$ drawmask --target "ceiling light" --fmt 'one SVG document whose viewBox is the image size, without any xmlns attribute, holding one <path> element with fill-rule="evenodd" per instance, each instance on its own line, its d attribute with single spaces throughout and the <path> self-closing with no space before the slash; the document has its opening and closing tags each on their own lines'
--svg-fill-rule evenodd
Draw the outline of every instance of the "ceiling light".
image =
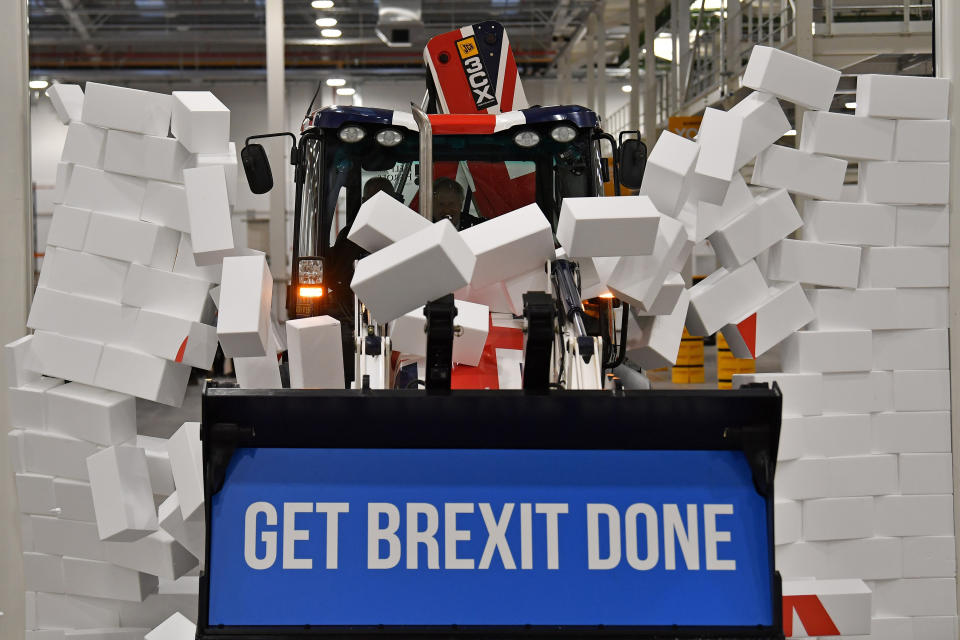
<svg viewBox="0 0 960 640">
<path fill-rule="evenodd" d="M 632 91 L 632 86 L 629 84 L 625 84 L 621 86 L 621 90 L 626 93 L 631 93 Z"/>
<path fill-rule="evenodd" d="M 314 0 L 311 4 L 312 8 L 317 9 L 330 9 L 334 7 L 334 3 L 333 0 Z"/>
<path fill-rule="evenodd" d="M 346 84 L 346 80 L 342 78 L 328 78 L 326 81 L 326 85 L 332 87 L 341 87 Z"/>
<path fill-rule="evenodd" d="M 854 110 L 858 107 L 856 102 L 848 102 L 843 105 L 847 109 Z"/>
<path fill-rule="evenodd" d="M 49 83 L 47 80 L 39 79 L 37 80 L 30 80 L 28 83 L 29 89 L 42 90 L 48 87 Z"/>
<path fill-rule="evenodd" d="M 325 38 L 337 38 L 341 37 L 342 33 L 341 29 L 331 28 L 326 28 L 321 30 L 321 36 Z"/>
<path fill-rule="evenodd" d="M 356 92 L 355 88 L 346 87 L 342 87 L 335 90 L 337 95 L 348 96 L 353 96 Z"/>
<path fill-rule="evenodd" d="M 317 26 L 322 27 L 332 27 L 336 26 L 338 22 L 336 18 L 328 17 L 318 18 L 315 22 Z"/>
</svg>

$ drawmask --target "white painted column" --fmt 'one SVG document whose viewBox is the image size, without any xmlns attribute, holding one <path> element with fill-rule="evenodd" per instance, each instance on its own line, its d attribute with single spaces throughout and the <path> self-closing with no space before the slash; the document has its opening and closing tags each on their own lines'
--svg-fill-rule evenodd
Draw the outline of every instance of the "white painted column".
<svg viewBox="0 0 960 640">
<path fill-rule="evenodd" d="M 935 54 L 937 76 L 951 79 L 949 118 L 951 122 L 950 161 L 954 169 L 950 175 L 950 199 L 949 306 L 951 389 L 951 412 L 954 496 L 955 540 L 960 541 L 960 447 L 960 414 L 952 410 L 960 406 L 960 376 L 954 374 L 952 363 L 960 362 L 960 258 L 957 254 L 957 249 L 960 245 L 960 224 L 952 219 L 960 204 L 960 179 L 955 168 L 960 166 L 960 85 L 960 48 L 956 40 L 960 30 L 960 5 L 954 0 L 937 0 L 935 4 L 936 27 L 935 38 L 936 47 Z M 958 545 L 957 558 L 960 558 L 960 545 Z"/>
<path fill-rule="evenodd" d="M 639 37 L 640 33 L 639 12 L 639 0 L 630 0 L 629 13 L 630 17 L 629 42 L 630 69 L 629 82 L 631 89 L 629 115 L 629 130 L 639 130 L 640 85 L 639 78 Z"/>
<path fill-rule="evenodd" d="M 595 60 L 597 72 L 597 76 L 596 111 L 600 117 L 605 119 L 607 115 L 606 102 L 608 83 L 605 69 L 606 67 L 606 33 L 604 17 L 605 3 L 601 2 L 598 6 L 596 13 L 597 22 L 596 25 L 596 43 Z"/>
<path fill-rule="evenodd" d="M 25 2 L 5 2 L 0 5 L 0 57 L 5 61 L 0 70 L 0 83 L 5 89 L 0 95 L 0 121 L 4 122 L 4 143 L 0 148 L 0 191 L 3 195 L 3 205 L 0 209 L 0 294 L 3 300 L 3 311 L 0 315 L 0 346 L 26 335 L 27 331 L 25 326 L 33 277 L 33 240 L 32 235 L 30 155 L 29 142 L 30 121 L 28 79 L 27 19 Z M 0 503 L 0 610 L 0 637 L 13 640 L 23 640 L 25 627 L 23 570 L 21 557 L 20 518 L 12 470 L 9 463 L 6 434 L 9 429 L 6 390 L 8 383 L 4 370 L 0 368 Z"/>
<path fill-rule="evenodd" d="M 585 38 L 587 51 L 585 68 L 586 74 L 586 84 L 587 94 L 585 106 L 589 109 L 596 111 L 596 89 L 597 85 L 596 78 L 595 59 L 596 51 L 595 47 L 596 27 L 597 23 L 595 14 L 591 14 L 588 18 L 588 23 L 587 32 Z"/>
<path fill-rule="evenodd" d="M 660 3 L 653 0 L 649 0 L 645 5 L 644 28 L 645 35 L 644 82 L 644 100 L 643 137 L 647 145 L 648 149 L 652 150 L 656 144 L 657 136 L 657 85 L 656 60 L 654 52 L 655 26 L 655 18 Z"/>
<path fill-rule="evenodd" d="M 273 309 L 282 318 L 285 305 L 285 286 L 287 281 L 286 258 L 287 251 L 286 228 L 286 203 L 288 163 L 287 150 L 290 144 L 289 137 L 266 140 L 276 184 L 269 194 L 269 247 L 271 272 L 274 282 Z M 266 11 L 267 116 L 269 133 L 287 131 L 285 99 L 284 4 L 283 0 L 267 0 Z"/>
</svg>

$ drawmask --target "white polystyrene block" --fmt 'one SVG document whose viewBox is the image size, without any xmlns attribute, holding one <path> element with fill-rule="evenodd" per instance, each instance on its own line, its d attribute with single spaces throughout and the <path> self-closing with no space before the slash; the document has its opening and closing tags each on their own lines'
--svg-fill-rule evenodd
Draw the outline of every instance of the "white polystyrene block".
<svg viewBox="0 0 960 640">
<path fill-rule="evenodd" d="M 215 306 L 215 307 L 219 308 L 219 299 L 220 289 L 219 284 L 218 286 L 212 287 L 209 292 L 210 297 Z"/>
<path fill-rule="evenodd" d="M 661 216 L 653 251 L 648 255 L 628 255 L 618 258 L 598 258 L 593 261 L 601 279 L 610 291 L 620 299 L 645 312 L 652 308 L 667 276 L 673 268 L 677 256 L 684 248 L 687 238 L 683 223 L 667 216 Z"/>
<path fill-rule="evenodd" d="M 877 378 L 874 372 L 863 372 L 824 373 L 824 384 L 823 407 L 824 413 L 840 413 L 863 414 L 886 409 L 878 404 L 878 397 Z"/>
<path fill-rule="evenodd" d="M 797 417 L 783 417 L 781 423 L 781 428 L 777 454 L 777 461 L 790 460 L 794 460 L 805 455 L 807 449 L 806 440 L 806 424 L 809 418 Z"/>
<path fill-rule="evenodd" d="M 169 534 L 188 551 L 202 562 L 204 558 L 205 536 L 205 524 L 202 518 L 189 521 L 184 520 L 180 508 L 179 495 L 175 491 L 158 507 L 158 516 L 160 528 Z"/>
<path fill-rule="evenodd" d="M 953 484 L 952 459 L 949 453 L 908 453 L 899 455 L 900 481 L 900 494 L 928 494 L 951 493 Z"/>
<path fill-rule="evenodd" d="M 894 138 L 896 125 L 894 121 L 875 118 L 859 117 L 853 115 L 821 111 L 811 111 L 804 114 L 800 145 L 800 149 L 806 152 L 834 156 L 848 159 L 889 160 L 893 158 Z"/>
<path fill-rule="evenodd" d="M 949 367 L 948 350 L 948 338 L 946 329 L 923 329 L 914 330 L 874 331 L 873 336 L 873 368 L 880 370 L 907 369 L 945 369 Z"/>
<path fill-rule="evenodd" d="M 118 174 L 86 166 L 78 165 L 73 168 L 64 198 L 63 203 L 77 208 L 93 210 L 102 213 L 131 218 L 138 218 L 145 195 L 146 180 L 137 177 Z"/>
<path fill-rule="evenodd" d="M 61 123 L 67 125 L 75 121 L 80 121 L 83 105 L 84 96 L 82 88 L 75 84 L 63 84 L 55 82 L 47 88 L 45 94 L 50 100 Z"/>
<path fill-rule="evenodd" d="M 949 162 L 950 120 L 897 120 L 896 128 L 893 159 L 897 161 L 930 162 Z"/>
<path fill-rule="evenodd" d="M 889 616 L 955 616 L 957 612 L 957 580 L 953 577 L 948 578 L 915 578 L 875 582 L 874 587 L 874 609 L 877 614 Z M 927 640 L 928 636 L 915 636 Z"/>
<path fill-rule="evenodd" d="M 65 519 L 92 523 L 96 522 L 95 510 L 90 483 L 62 478 L 54 478 L 54 491 L 58 516 Z"/>
<path fill-rule="evenodd" d="M 210 91 L 173 91 L 172 96 L 172 109 L 171 134 L 192 153 L 223 153 L 227 151 L 230 131 L 230 110 Z"/>
<path fill-rule="evenodd" d="M 150 180 L 147 184 L 139 219 L 186 233 L 190 233 L 190 226 L 187 205 L 186 191 L 183 185 L 160 181 Z"/>
<path fill-rule="evenodd" d="M 897 455 L 869 455 L 829 458 L 828 463 L 830 494 L 835 497 L 876 496 L 896 493 L 898 486 L 898 466 Z"/>
<path fill-rule="evenodd" d="M 502 313 L 514 313 L 510 297 L 506 290 L 506 282 L 498 282 L 479 288 L 473 288 L 468 285 L 454 292 L 455 300 L 461 300 L 487 306 L 491 312 Z M 515 287 L 522 288 L 527 285 L 525 281 L 536 282 L 536 278 L 524 280 L 529 274 L 522 274 L 510 280 L 516 280 Z"/>
<path fill-rule="evenodd" d="M 159 136 L 167 136 L 171 115 L 171 99 L 169 95 L 90 82 L 86 82 L 82 113 L 83 122 L 107 128 Z"/>
<path fill-rule="evenodd" d="M 150 632 L 146 634 L 145 640 L 182 640 L 194 637 L 196 633 L 196 625 L 179 613 L 175 613 L 161 624 Z"/>
<path fill-rule="evenodd" d="M 632 315 L 628 336 L 627 355 L 633 362 L 646 369 L 653 369 L 674 364 L 678 355 L 690 298 L 689 290 L 683 289 L 673 311 L 666 315 L 648 316 L 644 317 Z"/>
<path fill-rule="evenodd" d="M 90 218 L 83 248 L 85 252 L 113 259 L 141 264 L 168 271 L 173 268 L 179 241 L 179 232 L 152 223 L 130 218 L 93 212 Z"/>
<path fill-rule="evenodd" d="M 157 577 L 117 566 L 111 563 L 77 558 L 63 558 L 64 589 L 66 593 L 76 595 L 106 599 L 140 602 L 157 588 Z"/>
<path fill-rule="evenodd" d="M 192 156 L 192 162 L 188 165 L 191 167 L 222 166 L 224 171 L 227 186 L 228 198 L 231 207 L 236 206 L 237 198 L 239 173 L 236 146 L 234 142 L 229 142 L 227 151 L 220 153 L 206 153 L 196 154 Z"/>
<path fill-rule="evenodd" d="M 167 450 L 167 439 L 138 435 L 135 444 L 146 452 L 148 470 L 155 495 L 168 496 L 175 491 L 171 467 Z"/>
<path fill-rule="evenodd" d="M 918 119 L 942 120 L 947 118 L 950 80 L 945 78 L 868 74 L 864 74 L 857 77 L 856 108 L 856 115 L 881 118 Z"/>
<path fill-rule="evenodd" d="M 819 330 L 886 329 L 899 328 L 897 309 L 897 291 L 893 289 L 807 289 L 806 294 L 816 314 L 816 318 L 809 328 Z"/>
<path fill-rule="evenodd" d="M 57 166 L 57 171 L 54 190 L 52 200 L 54 204 L 60 204 L 65 201 L 74 165 L 70 163 L 59 162 Z"/>
<path fill-rule="evenodd" d="M 203 519 L 204 491 L 203 476 L 202 444 L 200 440 L 200 424 L 196 422 L 185 422 L 168 441 L 168 451 L 182 517 L 185 521 Z"/>
<path fill-rule="evenodd" d="M 774 506 L 775 545 L 779 545 L 797 542 L 802 536 L 801 503 L 797 501 L 781 499 L 776 499 Z"/>
<path fill-rule="evenodd" d="M 389 324 L 392 349 L 399 353 L 422 357 L 426 356 L 426 336 L 425 332 L 426 320 L 423 306 L 396 319 Z"/>
<path fill-rule="evenodd" d="M 131 175 L 145 177 L 144 165 L 146 154 L 144 148 L 144 136 L 140 134 L 116 130 L 109 130 L 107 134 L 102 166 L 106 171 Z"/>
<path fill-rule="evenodd" d="M 206 324 L 188 321 L 178 317 L 141 310 L 137 317 L 132 339 L 132 347 L 136 349 L 167 360 L 178 362 L 205 370 L 209 370 L 216 354 L 218 341 L 215 327 Z"/>
<path fill-rule="evenodd" d="M 641 309 L 638 307 L 631 307 L 631 312 L 639 316 L 669 315 L 675 308 L 682 291 L 686 289 L 686 285 L 682 275 L 676 271 L 670 271 L 666 277 L 660 290 L 653 302 L 648 309 Z"/>
<path fill-rule="evenodd" d="M 873 440 L 873 450 L 878 452 L 897 453 L 944 453 L 950 451 L 949 412 L 924 412 L 891 412 L 877 413 L 872 416 Z"/>
<path fill-rule="evenodd" d="M 14 478 L 18 501 L 19 512 L 26 514 L 50 515 L 55 514 L 56 504 L 53 481 L 53 476 L 33 473 L 16 473 Z"/>
<path fill-rule="evenodd" d="M 860 279 L 860 287 L 893 288 L 947 287 L 949 278 L 948 267 L 948 251 L 946 247 L 866 247 L 863 251 Z"/>
<path fill-rule="evenodd" d="M 172 138 L 152 136 L 143 136 L 142 146 L 144 154 L 142 175 L 146 178 L 174 183 L 183 183 L 182 171 L 189 166 L 190 154 L 176 139 Z"/>
<path fill-rule="evenodd" d="M 462 231 L 460 235 L 477 259 L 470 285 L 475 289 L 527 273 L 554 257 L 553 235 L 550 223 L 536 204 L 531 204 Z"/>
<path fill-rule="evenodd" d="M 78 121 L 71 123 L 68 127 L 61 156 L 61 162 L 71 163 L 96 168 L 104 168 L 106 140 L 108 135 L 107 130 Z"/>
<path fill-rule="evenodd" d="M 820 568 L 825 562 L 825 554 L 822 549 L 823 543 L 808 543 L 800 541 L 779 546 L 775 550 L 775 565 L 782 575 L 802 576 L 806 574 L 820 573 Z"/>
<path fill-rule="evenodd" d="M 47 405 L 46 410 L 47 430 L 106 446 L 126 442 L 136 437 L 136 400 L 131 396 L 73 382 L 51 389 L 45 394 Z"/>
<path fill-rule="evenodd" d="M 781 356 L 783 369 L 788 372 L 839 372 L 868 371 L 872 369 L 872 345 L 871 332 L 863 330 L 851 331 L 797 331 L 784 341 Z"/>
<path fill-rule="evenodd" d="M 948 616 L 919 616 L 905 619 L 910 620 L 913 634 L 912 638 L 922 638 L 926 640 L 954 640 L 958 635 L 958 619 L 956 615 Z"/>
<path fill-rule="evenodd" d="M 532 291 L 548 291 L 549 285 L 549 276 L 544 268 L 537 268 L 526 273 L 505 280 L 503 285 L 509 303 L 508 311 L 515 315 L 523 315 L 523 294 Z M 469 301 L 486 304 L 482 299 L 472 299 Z M 491 312 L 500 311 L 491 305 L 487 304 Z"/>
<path fill-rule="evenodd" d="M 23 448 L 25 468 L 27 472 L 62 477 L 84 481 L 89 480 L 85 459 L 97 451 L 99 447 L 91 443 L 63 435 L 40 431 L 26 430 L 23 435 Z"/>
<path fill-rule="evenodd" d="M 788 282 L 798 281 L 803 283 L 834 287 L 857 288 L 860 274 L 861 248 L 808 241 L 785 239 L 771 247 L 767 255 L 767 277 L 772 280 Z"/>
<path fill-rule="evenodd" d="M 761 152 L 757 157 L 750 184 L 775 188 L 783 188 L 792 193 L 827 200 L 839 200 L 847 168 L 847 161 L 837 158 L 818 155 L 783 146 L 774 145 Z"/>
<path fill-rule="evenodd" d="M 276 340 L 271 330 L 268 336 L 268 344 L 264 356 L 242 357 L 234 357 L 233 362 L 238 384 L 243 389 L 276 389 L 283 388 L 277 355 L 278 353 Z"/>
<path fill-rule="evenodd" d="M 749 261 L 743 265 L 733 270 L 721 268 L 691 288 L 691 299 L 687 322 L 688 331 L 694 335 L 711 335 L 727 324 L 741 318 L 760 303 L 768 295 L 768 287 L 755 262 Z"/>
<path fill-rule="evenodd" d="M 104 544 L 100 539 L 95 522 L 90 522 L 70 520 L 63 517 L 41 516 L 36 515 L 30 517 L 30 526 L 34 548 L 40 552 L 63 556 L 100 560 L 107 560 L 104 550 Z"/>
<path fill-rule="evenodd" d="M 736 167 L 740 168 L 752 160 L 767 147 L 773 144 L 791 129 L 790 124 L 778 102 L 777 98 L 769 93 L 753 92 L 728 111 L 742 120 L 741 131 Z"/>
<path fill-rule="evenodd" d="M 460 335 L 456 336 L 453 345 L 453 360 L 456 363 L 474 367 L 479 364 L 487 337 L 490 323 L 489 316 L 489 308 L 485 305 L 462 301 L 457 301 L 456 306 L 458 313 L 454 320 L 455 325 L 461 327 Z"/>
<path fill-rule="evenodd" d="M 902 576 L 901 542 L 900 538 L 871 536 L 859 539 L 822 542 L 813 543 L 826 560 L 818 566 L 816 574 L 824 579 L 855 578 L 870 580 L 898 578 Z"/>
<path fill-rule="evenodd" d="M 205 266 L 217 263 L 226 256 L 236 255 L 237 251 L 230 220 L 230 208 L 225 175 L 223 167 L 219 165 L 186 169 L 183 173 L 191 239 L 194 250 L 195 260 L 198 265 Z"/>
<path fill-rule="evenodd" d="M 742 136 L 743 119 L 735 114 L 707 107 L 704 113 L 697 138 L 700 151 L 697 158 L 692 186 L 692 192 L 696 199 L 719 205 L 723 203 L 732 178 L 738 167 L 739 144 Z"/>
<path fill-rule="evenodd" d="M 765 382 L 771 385 L 775 381 L 779 386 L 783 395 L 783 416 L 814 416 L 822 413 L 823 393 L 823 375 L 814 373 L 755 373 L 751 374 L 734 374 L 732 381 L 733 388 L 738 388 L 744 384 L 756 382 Z"/>
<path fill-rule="evenodd" d="M 832 498 L 804 501 L 803 506 L 803 539 L 807 541 L 852 539 L 870 537 L 873 532 L 873 499 L 868 497 L 854 497 L 852 498 Z"/>
<path fill-rule="evenodd" d="M 903 539 L 903 577 L 910 578 L 935 577 L 951 577 L 955 575 L 956 555 L 955 537 L 951 536 L 909 537 Z M 949 454 L 935 454 L 945 456 L 949 459 Z"/>
<path fill-rule="evenodd" d="M 375 252 L 415 232 L 423 230 L 431 225 L 429 221 L 385 191 L 380 191 L 362 203 L 347 238 L 369 252 Z"/>
<path fill-rule="evenodd" d="M 448 220 L 441 220 L 430 227 L 415 233 L 357 262 L 351 287 L 358 297 L 369 309 L 378 322 L 388 322 L 430 301 L 457 290 L 470 282 L 477 261 L 469 246 Z"/>
<path fill-rule="evenodd" d="M 42 430 L 46 428 L 46 405 L 45 392 L 64 383 L 62 379 L 42 377 L 31 369 L 35 366 L 35 358 L 31 353 L 29 362 L 27 366 L 31 367 L 30 373 L 37 376 L 37 379 L 27 380 L 23 385 L 8 387 L 7 391 L 9 424 L 16 428 Z"/>
<path fill-rule="evenodd" d="M 803 223 L 792 200 L 786 190 L 781 189 L 756 197 L 756 205 L 720 228 L 709 237 L 720 264 L 729 269 L 734 268 L 753 258 L 800 227 Z"/>
<path fill-rule="evenodd" d="M 758 45 L 752 50 L 748 64 L 742 79 L 742 85 L 760 91 L 773 94 L 783 99 L 811 109 L 826 111 L 830 106 L 842 72 L 779 49 Z"/>
<path fill-rule="evenodd" d="M 229 357 L 243 357 L 262 356 L 266 354 L 273 283 L 265 257 L 261 255 L 224 258 L 223 265 L 217 334 L 225 355 Z"/>
<path fill-rule="evenodd" d="M 169 361 L 144 352 L 109 345 L 105 345 L 94 383 L 104 388 L 132 395 L 159 403 L 178 407 L 182 405 L 191 370 L 189 365 Z"/>
<path fill-rule="evenodd" d="M 814 580 L 804 579 L 802 580 L 784 580 L 782 587 L 785 605 L 790 601 L 789 596 L 815 596 L 827 616 L 841 636 L 860 636 L 871 633 L 871 589 L 860 579 L 852 579 Z M 795 617 L 793 608 L 789 608 L 787 614 Z"/>
<path fill-rule="evenodd" d="M 32 329 L 57 333 L 101 343 L 129 344 L 133 329 L 139 310 L 118 303 L 85 296 L 75 295 L 41 286 L 36 289 L 27 324 Z"/>
<path fill-rule="evenodd" d="M 24 552 L 22 556 L 23 562 L 24 584 L 27 590 L 34 592 L 39 591 L 53 593 L 64 593 L 64 587 L 63 562 L 61 557 L 52 555 L 33 552 Z"/>
<path fill-rule="evenodd" d="M 169 272 L 134 264 L 130 266 L 128 275 L 122 289 L 122 300 L 124 304 L 197 322 L 208 320 L 208 312 L 212 304 L 208 296 L 210 286 L 209 282 L 177 273 Z"/>
<path fill-rule="evenodd" d="M 12 428 L 7 433 L 7 453 L 10 466 L 14 473 L 24 473 L 26 469 L 23 438 L 24 440 L 24 429 Z"/>
<path fill-rule="evenodd" d="M 947 204 L 949 199 L 950 164 L 946 162 L 890 162 L 871 161 L 859 163 L 859 182 L 862 189 L 863 199 L 868 202 L 894 204 L 932 205 Z"/>
<path fill-rule="evenodd" d="M 773 286 L 763 302 L 743 316 L 726 325 L 721 329 L 735 357 L 755 359 L 810 322 L 814 317 L 814 312 L 807 299 L 801 286 L 797 283 Z"/>
<path fill-rule="evenodd" d="M 871 453 L 871 443 L 872 433 L 871 416 L 866 414 L 828 414 L 804 418 L 805 447 L 807 455 L 822 457 L 836 457 L 865 456 Z"/>
<path fill-rule="evenodd" d="M 650 198 L 646 196 L 621 196 L 617 197 L 588 197 L 564 198 L 557 230 L 557 239 L 570 258 L 588 257 L 629 256 L 648 255 L 653 251 L 657 237 L 657 232 L 661 217 Z M 553 248 L 545 259 L 553 258 Z M 537 265 L 531 265 L 528 270 Z"/>
<path fill-rule="evenodd" d="M 889 495 L 875 498 L 876 533 L 880 535 L 893 536 L 930 536 L 953 535 L 953 499 L 950 494 L 943 495 Z"/>
<path fill-rule="evenodd" d="M 127 542 L 138 540 L 157 530 L 158 525 L 144 449 L 132 446 L 113 446 L 87 457 L 87 465 L 96 513 L 97 527 L 101 540 Z"/>
<path fill-rule="evenodd" d="M 97 342 L 75 338 L 45 331 L 37 331 L 35 335 L 32 361 L 36 371 L 48 376 L 66 379 L 87 384 L 93 384 L 104 346 Z"/>
<path fill-rule="evenodd" d="M 198 560 L 170 534 L 162 529 L 134 542 L 113 542 L 105 543 L 107 556 L 112 564 L 131 570 L 174 581 L 198 566 Z"/>
<path fill-rule="evenodd" d="M 718 205 L 703 201 L 696 204 L 695 208 L 685 207 L 684 211 L 680 213 L 680 218 L 686 221 L 692 218 L 695 233 L 691 236 L 697 244 L 703 241 L 717 229 L 733 220 L 755 206 L 755 201 L 746 182 L 738 171 L 733 176 L 722 204 Z"/>
<path fill-rule="evenodd" d="M 36 593 L 37 624 L 42 628 L 57 629 L 110 628 L 119 626 L 119 616 L 116 604 L 105 600 L 58 594 Z"/>
<path fill-rule="evenodd" d="M 896 411 L 944 411 L 950 409 L 950 378 L 949 371 L 943 370 L 904 370 L 893 372 L 894 396 L 894 407 Z"/>
<path fill-rule="evenodd" d="M 212 283 L 220 283 L 222 276 L 222 264 L 207 266 L 200 266 L 196 265 L 194 258 L 192 245 L 189 234 L 183 232 L 180 236 L 180 240 L 177 252 L 177 256 L 173 268 L 173 272 Z M 219 297 L 215 299 L 218 301 Z"/>
<path fill-rule="evenodd" d="M 91 212 L 88 210 L 71 207 L 64 205 L 55 205 L 51 225 L 47 235 L 47 241 L 48 245 L 79 251 L 83 248 Z"/>
<path fill-rule="evenodd" d="M 901 206 L 896 208 L 896 245 L 901 246 L 947 246 L 949 242 L 949 209 L 945 206 Z"/>
<path fill-rule="evenodd" d="M 35 372 L 29 370 L 26 366 L 31 358 L 33 335 L 28 335 L 3 346 L 3 353 L 6 377 L 3 381 L 3 387 L 16 387 L 40 381 L 40 375 Z"/>
<path fill-rule="evenodd" d="M 830 497 L 827 469 L 827 460 L 820 458 L 801 458 L 796 460 L 778 462 L 776 466 L 775 483 L 777 497 L 785 499 L 804 500 Z"/>
<path fill-rule="evenodd" d="M 668 131 L 661 134 L 648 157 L 642 185 L 639 194 L 648 196 L 655 207 L 665 215 L 676 216 L 686 199 L 692 186 L 691 179 L 694 166 L 700 147 L 691 140 Z"/>
<path fill-rule="evenodd" d="M 810 200 L 804 204 L 802 239 L 828 243 L 854 245 L 887 246 L 894 244 L 897 232 L 897 209 L 888 205 L 856 202 L 818 201 Z"/>
<path fill-rule="evenodd" d="M 121 627 L 123 628 L 105 629 L 78 629 L 65 631 L 64 640 L 142 640 L 148 628 L 137 628 Z"/>
<path fill-rule="evenodd" d="M 287 321 L 286 328 L 291 388 L 319 388 L 340 389 L 344 388 L 343 354 L 340 322 L 328 315 Z"/>
<path fill-rule="evenodd" d="M 893 411 L 895 406 L 894 399 L 893 377 L 891 371 L 870 371 L 870 378 L 874 402 L 873 411 L 882 412 Z"/>
<path fill-rule="evenodd" d="M 119 261 L 67 249 L 48 247 L 39 279 L 39 285 L 66 292 L 117 302 L 122 301 L 124 284 L 130 265 Z"/>
</svg>

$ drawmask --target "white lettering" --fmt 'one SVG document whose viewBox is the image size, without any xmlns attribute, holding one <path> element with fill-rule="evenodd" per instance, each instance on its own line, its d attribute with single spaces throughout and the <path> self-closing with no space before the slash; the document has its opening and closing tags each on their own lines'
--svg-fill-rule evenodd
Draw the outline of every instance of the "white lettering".
<svg viewBox="0 0 960 640">
<path fill-rule="evenodd" d="M 555 570 L 559 568 L 558 519 L 558 514 L 566 514 L 570 511 L 567 503 L 537 503 L 535 507 L 535 511 L 540 514 L 545 514 L 546 523 L 547 567 L 548 570 Z"/>
<path fill-rule="evenodd" d="M 529 503 L 521 503 L 520 513 L 521 527 L 521 569 L 529 570 L 533 568 L 532 537 L 532 505 Z"/>
<path fill-rule="evenodd" d="M 697 504 L 687 504 L 687 526 L 685 527 L 677 504 L 664 504 L 663 510 L 664 524 L 664 544 L 665 570 L 676 570 L 675 540 L 679 542 L 687 569 L 692 570 L 699 570 L 699 544 L 697 514 Z"/>
<path fill-rule="evenodd" d="M 731 571 L 736 570 L 736 560 L 722 560 L 718 559 L 717 543 L 731 541 L 731 531 L 717 531 L 716 515 L 733 515 L 734 509 L 733 504 L 704 504 L 705 562 L 707 570 Z"/>
<path fill-rule="evenodd" d="M 478 566 L 479 569 L 488 569 L 495 550 L 499 553 L 505 569 L 517 569 L 506 538 L 506 532 L 514 507 L 514 503 L 505 503 L 498 522 L 489 503 L 479 503 L 479 509 L 484 521 L 488 535 L 487 541 Z"/>
<path fill-rule="evenodd" d="M 317 513 L 326 513 L 326 569 L 338 569 L 338 543 L 339 513 L 349 513 L 349 503 L 342 502 L 334 503 L 319 502 L 315 504 Z"/>
<path fill-rule="evenodd" d="M 456 519 L 459 514 L 474 513 L 474 503 L 445 503 L 444 523 L 445 527 L 444 545 L 446 569 L 474 569 L 474 559 L 457 558 L 457 541 L 469 541 L 471 536 L 469 529 L 462 530 L 456 529 Z"/>
<path fill-rule="evenodd" d="M 301 513 L 313 513 L 314 507 L 313 503 L 305 502 L 291 502 L 284 503 L 283 514 L 283 554 L 282 565 L 283 569 L 312 569 L 313 565 L 311 558 L 297 558 L 295 554 L 295 542 L 309 540 L 309 529 L 296 529 L 296 514 Z"/>
<path fill-rule="evenodd" d="M 649 504 L 637 503 L 630 506 L 625 513 L 625 539 L 626 555 L 628 563 L 633 569 L 642 571 L 649 570 L 656 566 L 659 558 L 658 519 L 656 510 Z M 646 525 L 646 558 L 640 559 L 638 551 L 639 546 L 637 524 L 637 517 L 641 514 L 645 517 Z"/>
<path fill-rule="evenodd" d="M 278 517 L 276 509 L 272 504 L 265 502 L 255 502 L 248 507 L 245 514 L 244 555 L 247 565 L 253 570 L 263 570 L 271 568 L 276 561 L 277 549 L 277 531 L 265 531 L 260 534 L 260 541 L 264 543 L 265 549 L 263 557 L 258 557 L 256 550 L 258 541 L 256 537 L 258 516 L 263 513 L 266 517 L 266 526 L 276 526 Z"/>
<path fill-rule="evenodd" d="M 389 569 L 394 567 L 399 563 L 401 555 L 401 546 L 400 541 L 396 533 L 399 527 L 400 521 L 399 509 L 391 503 L 368 503 L 368 541 L 367 565 L 369 569 Z M 386 541 L 388 545 L 388 554 L 385 558 L 380 556 L 380 541 Z M 387 514 L 387 525 L 384 529 L 380 527 L 380 514 Z"/>
<path fill-rule="evenodd" d="M 613 569 L 620 563 L 621 555 L 620 530 L 620 518 L 618 510 L 612 505 L 600 503 L 587 503 L 588 569 L 593 570 L 606 570 Z M 599 515 L 605 515 L 608 521 L 609 543 L 609 554 L 607 558 L 600 558 L 599 527 Z"/>
<path fill-rule="evenodd" d="M 407 560 L 406 565 L 408 569 L 418 569 L 418 545 L 423 544 L 427 550 L 427 568 L 432 569 L 439 569 L 439 546 L 435 537 L 439 527 L 439 517 L 436 507 L 428 503 L 407 503 L 406 514 L 407 519 L 406 528 L 407 535 L 406 546 Z M 420 514 L 426 516 L 426 527 L 422 531 L 418 527 Z"/>
</svg>

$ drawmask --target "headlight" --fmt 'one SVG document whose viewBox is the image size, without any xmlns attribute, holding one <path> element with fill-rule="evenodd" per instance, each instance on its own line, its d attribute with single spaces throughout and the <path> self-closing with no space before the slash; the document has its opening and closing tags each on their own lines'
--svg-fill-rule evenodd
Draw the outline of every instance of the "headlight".
<svg viewBox="0 0 960 640">
<path fill-rule="evenodd" d="M 349 125 L 342 128 L 339 133 L 339 138 L 346 143 L 353 143 L 358 142 L 364 138 L 366 134 L 365 130 L 361 127 L 353 125 Z"/>
<path fill-rule="evenodd" d="M 566 143 L 571 141 L 575 138 L 577 133 L 575 129 L 568 125 L 558 125 L 551 130 L 550 134 L 551 138 L 560 143 Z"/>
<path fill-rule="evenodd" d="M 298 261 L 298 280 L 300 285 L 310 285 L 321 284 L 323 281 L 323 262 L 319 259 L 302 259 Z"/>
<path fill-rule="evenodd" d="M 540 136 L 535 131 L 529 130 L 518 132 L 514 137 L 514 142 L 519 146 L 525 148 L 530 148 L 536 145 L 540 142 Z"/>
<path fill-rule="evenodd" d="M 403 136 L 398 130 L 386 128 L 381 130 L 377 133 L 375 138 L 378 143 L 386 147 L 392 147 L 397 145 L 403 140 Z"/>
</svg>

